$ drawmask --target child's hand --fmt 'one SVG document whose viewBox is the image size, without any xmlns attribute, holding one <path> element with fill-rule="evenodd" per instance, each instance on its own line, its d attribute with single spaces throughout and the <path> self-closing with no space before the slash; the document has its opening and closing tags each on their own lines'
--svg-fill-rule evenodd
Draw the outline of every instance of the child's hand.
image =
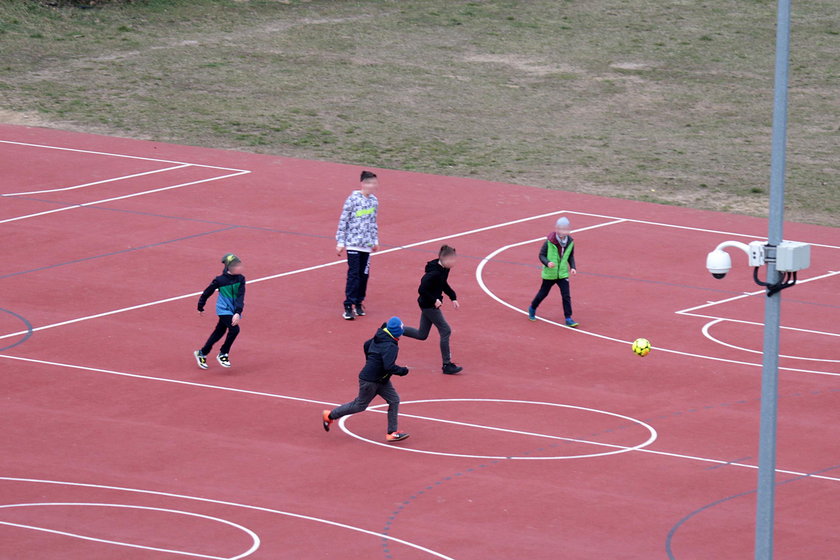
<svg viewBox="0 0 840 560">
<path fill-rule="evenodd" d="M 548 265 L 549 268 L 555 268 L 556 266 L 557 265 L 553 262 L 549 262 Z"/>
<path fill-rule="evenodd" d="M 576 269 L 572 268 L 571 270 L 570 268 L 570 271 L 572 275 L 576 275 Z"/>
<path fill-rule="evenodd" d="M 380 247 L 380 245 L 379 244 L 375 244 L 372 248 L 372 251 L 375 252 L 379 251 Z"/>
<path fill-rule="evenodd" d="M 438 298 L 435 302 L 435 308 L 440 308 L 443 304 L 443 302 L 439 299 Z"/>
<path fill-rule="evenodd" d="M 344 250 L 344 247 L 342 246 L 337 246 L 336 249 L 337 255 L 340 256 L 341 256 Z"/>
<path fill-rule="evenodd" d="M 460 305 L 458 301 L 457 300 L 453 300 L 452 303 L 455 310 L 459 309 Z"/>
<path fill-rule="evenodd" d="M 238 313 L 233 315 L 231 322 L 232 325 L 235 326 L 239 323 L 241 318 L 240 313 L 239 315 Z"/>
</svg>

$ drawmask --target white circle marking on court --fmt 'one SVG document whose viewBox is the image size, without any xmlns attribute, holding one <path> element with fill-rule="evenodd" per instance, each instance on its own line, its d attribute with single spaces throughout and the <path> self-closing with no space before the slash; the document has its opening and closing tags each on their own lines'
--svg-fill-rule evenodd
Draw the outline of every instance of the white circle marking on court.
<svg viewBox="0 0 840 560">
<path fill-rule="evenodd" d="M 571 455 L 545 456 L 519 456 L 463 454 L 417 449 L 369 439 L 352 432 L 346 425 L 346 421 L 350 416 L 341 417 L 338 422 L 340 428 L 349 435 L 364 442 L 384 447 L 410 452 L 431 455 L 492 460 L 559 460 L 589 458 L 613 455 L 639 450 L 649 446 L 657 439 L 658 435 L 653 427 L 637 419 L 612 412 L 578 406 L 547 402 L 504 399 L 458 398 L 449 399 L 431 399 L 408 401 L 402 401 L 401 405 L 444 402 L 478 402 L 528 404 L 573 409 L 611 416 L 637 424 L 649 432 L 650 436 L 643 443 L 633 446 L 624 446 L 554 437 L 544 434 L 535 434 L 502 429 L 494 427 L 466 424 L 474 428 L 517 433 L 530 436 L 543 437 L 610 447 L 615 449 L 599 453 Z M 380 404 L 368 408 L 379 409 L 388 406 L 387 404 Z"/>
<path fill-rule="evenodd" d="M 339 522 L 313 516 L 259 506 L 174 493 L 143 489 L 76 482 L 16 477 L 0 476 L 0 481 L 36 484 L 65 486 L 106 490 L 150 495 L 221 505 L 284 516 L 300 520 L 309 521 L 333 527 L 344 529 L 363 534 L 406 546 L 442 560 L 456 560 L 451 557 L 418 544 L 386 534 Z"/>
<path fill-rule="evenodd" d="M 763 354 L 762 351 L 752 349 L 739 346 L 725 342 L 713 336 L 710 332 L 711 327 L 730 320 L 721 318 L 710 321 L 702 327 L 702 332 L 706 338 L 720 345 L 738 350 L 755 354 Z M 819 362 L 836 363 L 840 363 L 840 360 L 836 359 L 828 359 L 800 356 L 786 355 L 780 354 L 779 357 L 783 358 L 803 360 Z"/>
<path fill-rule="evenodd" d="M 501 253 L 512 248 L 534 243 L 543 239 L 543 238 L 509 244 L 493 251 L 478 264 L 475 274 L 480 288 L 490 297 L 499 303 L 521 314 L 528 315 L 527 310 L 518 307 L 502 299 L 489 289 L 483 279 L 483 273 L 485 266 Z M 762 363 L 748 362 L 713 356 L 692 353 L 685 351 L 654 346 L 655 351 L 720 362 L 757 367 L 762 367 Z M 537 320 L 572 331 L 572 332 L 614 342 L 630 345 L 633 341 L 627 341 L 582 329 L 571 329 L 563 324 L 538 316 Z M 778 370 L 840 377 L 840 373 L 779 366 Z"/>
<path fill-rule="evenodd" d="M 252 541 L 251 547 L 247 551 L 231 557 L 223 557 L 213 556 L 180 550 L 167 549 L 104 539 L 69 532 L 50 529 L 43 527 L 14 523 L 0 520 L 0 525 L 15 527 L 65 536 L 78 539 L 131 548 L 147 550 L 200 558 L 219 560 L 239 560 L 247 557 L 254 553 L 260 546 L 260 540 L 257 534 L 245 527 L 227 520 L 201 514 L 179 510 L 124 504 L 68 502 L 42 502 L 38 503 L 31 503 L 9 504 L 0 505 L 0 509 L 43 507 L 58 507 L 62 506 L 118 508 L 155 511 L 200 518 L 227 525 L 239 530 L 248 535 Z"/>
</svg>

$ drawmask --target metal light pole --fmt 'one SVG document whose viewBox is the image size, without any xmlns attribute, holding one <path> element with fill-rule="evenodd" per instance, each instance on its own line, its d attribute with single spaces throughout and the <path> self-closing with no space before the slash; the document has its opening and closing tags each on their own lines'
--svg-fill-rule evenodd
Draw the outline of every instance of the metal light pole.
<svg viewBox="0 0 840 560">
<path fill-rule="evenodd" d="M 778 400 L 778 374 L 781 290 L 767 297 L 765 307 L 760 417 L 757 505 L 755 540 L 755 560 L 772 560 L 773 553 L 776 451 L 776 432 Z M 789 63 L 790 17 L 791 0 L 778 0 L 776 46 L 774 100 L 772 135 L 768 241 L 767 283 L 775 283 L 780 280 L 776 267 L 774 248 L 783 241 L 784 193 L 785 187 L 788 67 Z"/>
</svg>

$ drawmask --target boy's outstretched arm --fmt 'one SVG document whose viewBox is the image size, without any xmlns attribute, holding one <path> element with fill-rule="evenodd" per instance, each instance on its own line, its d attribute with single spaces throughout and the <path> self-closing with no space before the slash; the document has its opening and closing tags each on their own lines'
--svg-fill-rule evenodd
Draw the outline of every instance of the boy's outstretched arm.
<svg viewBox="0 0 840 560">
<path fill-rule="evenodd" d="M 237 297 L 234 302 L 234 310 L 235 314 L 241 315 L 244 310 L 244 302 L 246 287 L 246 282 L 243 276 L 242 284 L 241 283 Z"/>
<path fill-rule="evenodd" d="M 210 285 L 204 290 L 198 300 L 197 309 L 200 313 L 204 313 L 204 308 L 206 304 L 207 299 L 215 292 L 218 287 L 216 279 L 214 278 Z"/>
</svg>

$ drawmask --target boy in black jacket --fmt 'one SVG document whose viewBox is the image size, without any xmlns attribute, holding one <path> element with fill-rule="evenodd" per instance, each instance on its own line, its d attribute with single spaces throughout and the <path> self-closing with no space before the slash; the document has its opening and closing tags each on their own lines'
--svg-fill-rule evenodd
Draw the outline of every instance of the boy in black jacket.
<svg viewBox="0 0 840 560">
<path fill-rule="evenodd" d="M 365 342 L 364 347 L 366 362 L 359 375 L 359 394 L 355 399 L 332 410 L 323 410 L 322 415 L 323 427 L 328 432 L 333 421 L 345 416 L 364 411 L 376 395 L 382 396 L 388 404 L 388 428 L 386 436 L 386 442 L 396 442 L 408 438 L 409 434 L 398 431 L 398 411 L 400 399 L 390 379 L 392 375 L 406 376 L 410 369 L 396 364 L 398 352 L 398 341 L 404 330 L 403 322 L 397 317 L 392 317 L 387 323 L 382 325 L 373 338 Z"/>
<path fill-rule="evenodd" d="M 219 364 L 227 368 L 232 367 L 228 357 L 233 343 L 239 334 L 240 330 L 239 324 L 244 307 L 245 287 L 245 277 L 241 274 L 243 266 L 241 261 L 236 255 L 229 253 L 222 258 L 222 262 L 225 266 L 223 273 L 215 278 L 200 296 L 197 306 L 198 312 L 203 315 L 206 301 L 217 289 L 219 293 L 216 305 L 216 313 L 218 317 L 218 322 L 215 329 L 201 349 L 195 351 L 194 355 L 198 365 L 202 369 L 208 369 L 206 357 L 211 351 L 214 344 L 228 333 L 217 357 Z"/>
<path fill-rule="evenodd" d="M 440 337 L 440 347 L 443 365 L 442 370 L 444 374 L 457 374 L 464 369 L 451 362 L 450 341 L 451 329 L 441 311 L 444 293 L 449 297 L 456 311 L 460 307 L 456 294 L 448 283 L 448 276 L 451 268 L 455 266 L 457 256 L 454 248 L 444 244 L 440 250 L 438 259 L 427 262 L 418 290 L 419 295 L 418 302 L 421 309 L 420 324 L 418 328 L 406 327 L 404 333 L 406 337 L 422 340 L 427 340 L 432 325 L 437 327 Z"/>
</svg>

